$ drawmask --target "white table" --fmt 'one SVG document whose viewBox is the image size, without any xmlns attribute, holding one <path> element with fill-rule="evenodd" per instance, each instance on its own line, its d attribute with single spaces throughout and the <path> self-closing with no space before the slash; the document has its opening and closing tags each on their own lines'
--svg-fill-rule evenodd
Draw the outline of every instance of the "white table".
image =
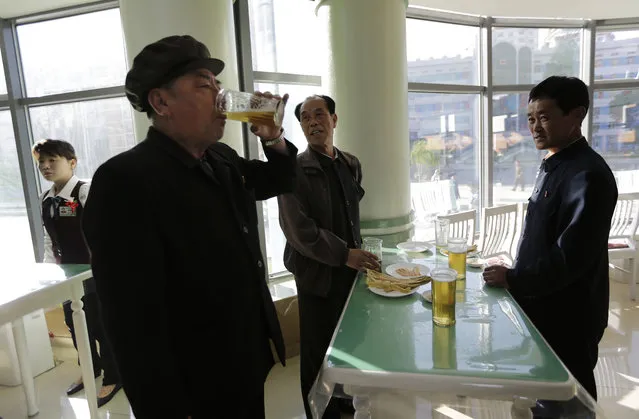
<svg viewBox="0 0 639 419">
<path fill-rule="evenodd" d="M 84 295 L 83 281 L 92 277 L 90 265 L 61 265 L 38 263 L 7 265 L 0 268 L 0 324 L 11 323 L 12 325 L 22 380 L 28 407 L 28 415 L 33 416 L 39 413 L 36 398 L 34 380 L 29 359 L 23 317 L 39 309 L 50 307 L 67 300 L 72 300 L 73 317 L 82 375 L 91 418 L 98 419 L 96 386 L 93 371 L 86 319 L 81 299 Z"/>
</svg>

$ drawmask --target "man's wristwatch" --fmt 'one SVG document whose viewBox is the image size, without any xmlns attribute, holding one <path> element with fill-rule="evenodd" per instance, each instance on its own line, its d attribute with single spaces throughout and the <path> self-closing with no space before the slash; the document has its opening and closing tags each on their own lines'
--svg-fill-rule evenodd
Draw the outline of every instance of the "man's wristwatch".
<svg viewBox="0 0 639 419">
<path fill-rule="evenodd" d="M 262 144 L 265 146 L 272 146 L 277 144 L 283 141 L 284 139 L 284 130 L 285 129 L 281 128 L 279 136 L 273 139 L 267 140 L 262 140 Z"/>
</svg>

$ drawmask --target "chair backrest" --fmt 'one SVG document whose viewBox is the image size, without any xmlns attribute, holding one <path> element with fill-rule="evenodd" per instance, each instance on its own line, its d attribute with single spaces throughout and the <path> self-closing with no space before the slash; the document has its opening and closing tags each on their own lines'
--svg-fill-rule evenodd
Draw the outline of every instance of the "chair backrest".
<svg viewBox="0 0 639 419">
<path fill-rule="evenodd" d="M 450 180 L 441 180 L 443 181 L 415 182 L 411 182 L 411 197 L 412 207 L 415 212 L 416 217 L 422 219 L 430 217 L 439 214 L 447 214 L 456 209 L 457 204 L 453 190 L 453 186 Z"/>
<path fill-rule="evenodd" d="M 517 204 L 487 208 L 483 209 L 483 219 L 481 229 L 481 250 L 483 258 L 499 255 L 506 255 L 512 259 L 511 249 L 516 235 L 518 206 Z"/>
<path fill-rule="evenodd" d="M 610 238 L 633 238 L 636 234 L 639 223 L 639 193 L 636 192 L 632 193 L 625 193 L 619 194 L 612 220 L 609 234 Z"/>
<path fill-rule="evenodd" d="M 525 220 L 527 212 L 528 205 L 528 201 L 527 201 L 518 204 L 517 228 L 517 232 L 513 241 L 512 248 L 512 254 L 515 258 L 517 256 L 518 246 L 519 242 L 524 230 Z"/>
<path fill-rule="evenodd" d="M 452 214 L 439 216 L 442 219 L 448 219 L 450 222 L 449 237 L 465 237 L 469 245 L 473 245 L 475 240 L 476 222 L 476 210 L 471 210 L 467 211 Z"/>
</svg>

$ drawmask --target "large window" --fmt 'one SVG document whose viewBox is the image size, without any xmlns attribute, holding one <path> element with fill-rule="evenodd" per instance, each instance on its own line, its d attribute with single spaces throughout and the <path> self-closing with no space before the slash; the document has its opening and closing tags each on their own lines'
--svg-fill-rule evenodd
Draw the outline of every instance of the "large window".
<svg viewBox="0 0 639 419">
<path fill-rule="evenodd" d="M 81 13 L 80 9 L 68 11 L 67 15 L 59 18 L 38 20 L 36 16 L 23 23 L 18 20 L 14 32 L 7 30 L 4 38 L 16 43 L 18 54 L 7 56 L 11 68 L 21 67 L 23 79 L 11 81 L 13 86 L 24 86 L 23 90 L 12 93 L 25 98 L 12 106 L 20 112 L 27 111 L 28 117 L 19 121 L 28 121 L 30 126 L 22 126 L 16 139 L 9 111 L 0 111 L 0 125 L 2 136 L 0 140 L 0 230 L 9 233 L 4 243 L 8 248 L 0 248 L 3 255 L 9 254 L 13 260 L 33 260 L 34 255 L 29 224 L 41 226 L 41 215 L 37 207 L 26 208 L 24 196 L 33 197 L 52 186 L 42 178 L 29 173 L 21 178 L 18 163 L 18 153 L 30 148 L 16 149 L 16 142 L 30 145 L 42 139 L 63 139 L 73 144 L 79 159 L 76 175 L 85 180 L 90 180 L 97 167 L 112 156 L 128 149 L 134 144 L 132 110 L 125 96 L 114 97 L 124 83 L 126 71 L 125 50 L 119 9 L 114 8 L 97 11 L 93 6 L 90 13 Z M 0 85 L 0 95 L 7 94 L 6 84 L 3 79 Z M 21 157 L 27 162 L 32 162 L 30 153 Z M 25 169 L 36 171 L 35 164 Z M 28 180 L 28 184 L 22 185 L 23 178 Z"/>
<path fill-rule="evenodd" d="M 408 82 L 421 83 L 458 84 L 475 85 L 479 83 L 479 49 L 478 45 L 479 33 L 479 27 L 448 24 L 416 19 L 407 19 L 406 25 L 407 37 Z M 443 39 L 447 42 L 438 42 Z"/>
<path fill-rule="evenodd" d="M 617 80 L 630 79 L 634 80 L 639 79 L 639 30 L 607 31 L 601 30 L 597 32 L 596 40 L 595 67 L 595 80 Z"/>
<path fill-rule="evenodd" d="M 408 81 L 412 84 L 408 96 L 411 206 L 415 217 L 415 237 L 419 239 L 433 239 L 432 221 L 435 216 L 476 208 L 479 204 L 478 160 L 480 143 L 479 80 L 479 27 L 435 22 L 418 19 L 407 19 L 407 61 Z M 459 85 L 454 92 L 440 93 L 451 90 L 450 85 Z M 443 39 L 447 42 L 428 42 Z"/>
<path fill-rule="evenodd" d="M 11 116 L 9 110 L 0 110 L 0 231 L 3 238 L 0 242 L 0 254 L 4 261 L 22 262 L 26 263 L 33 262 L 34 256 L 21 176 Z"/>
<path fill-rule="evenodd" d="M 327 42 L 327 28 L 322 19 L 315 14 L 316 2 L 293 0 L 249 0 L 253 69 L 257 71 L 316 75 L 320 75 L 328 59 Z"/>
<path fill-rule="evenodd" d="M 432 216 L 461 211 L 477 207 L 479 195 L 477 161 L 479 142 L 479 126 L 478 95 L 459 94 L 409 93 L 409 108 L 410 152 L 411 168 L 410 172 L 412 205 L 417 220 L 427 223 Z"/>
<path fill-rule="evenodd" d="M 509 28 L 494 28 L 493 33 L 492 51 L 493 77 L 493 83 L 498 85 L 535 84 L 552 75 L 580 76 L 580 56 L 582 37 L 582 31 L 578 29 Z"/>
<path fill-rule="evenodd" d="M 123 35 L 121 26 L 119 8 L 76 16 L 22 25 L 17 28 L 25 80 L 28 96 L 41 96 L 58 93 L 123 85 L 126 72 Z"/>
<path fill-rule="evenodd" d="M 596 91 L 594 95 L 592 144 L 593 148 L 603 156 L 615 174 L 620 192 L 639 192 L 639 139 L 638 135 L 639 129 L 639 89 L 628 89 L 626 90 Z"/>
<path fill-rule="evenodd" d="M 3 63 L 2 56 L 0 53 L 0 95 L 4 95 L 7 94 L 7 90 L 6 77 L 5 78 Z"/>
<path fill-rule="evenodd" d="M 271 93 L 283 95 L 287 92 L 290 96 L 285 112 L 284 127 L 286 134 L 286 138 L 296 146 L 300 152 L 305 151 L 307 144 L 306 139 L 297 120 L 294 115 L 294 110 L 297 104 L 301 102 L 306 98 L 314 94 L 322 94 L 321 87 L 297 85 L 289 85 L 268 83 L 256 83 L 255 90 L 263 91 L 270 91 Z M 283 254 L 286 240 L 279 224 L 279 215 L 277 201 L 276 197 L 266 201 L 263 206 L 263 212 L 269 271 L 271 275 L 275 275 L 286 272 L 283 262 Z M 259 147 L 260 153 L 259 157 L 263 160 L 266 160 L 260 145 Z"/>
<path fill-rule="evenodd" d="M 36 107 L 29 109 L 34 141 L 47 138 L 60 139 L 70 142 L 74 147 L 78 156 L 78 165 L 76 173 L 81 179 L 90 179 L 97 168 L 110 157 L 126 150 L 134 144 L 134 136 L 132 118 L 132 109 L 126 97 L 109 99 L 87 101 Z"/>
<path fill-rule="evenodd" d="M 495 205 L 505 205 L 525 201 L 531 195 L 537 172 L 544 152 L 536 149 L 528 128 L 527 107 L 528 93 L 521 93 L 517 94 L 497 94 L 493 96 L 492 106 L 493 112 L 493 201 Z"/>
</svg>

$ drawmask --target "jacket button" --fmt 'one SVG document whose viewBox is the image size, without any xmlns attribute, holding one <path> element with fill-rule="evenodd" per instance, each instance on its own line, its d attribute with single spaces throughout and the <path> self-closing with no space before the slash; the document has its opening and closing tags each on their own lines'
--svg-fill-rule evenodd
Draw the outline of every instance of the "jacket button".
<svg viewBox="0 0 639 419">
<path fill-rule="evenodd" d="M 345 203 L 347 207 L 351 204 L 349 202 L 347 199 Z"/>
<path fill-rule="evenodd" d="M 353 221 L 350 221 L 351 226 L 355 226 L 354 225 Z"/>
<path fill-rule="evenodd" d="M 263 264 L 261 260 L 258 260 L 257 266 L 260 268 L 264 267 L 263 266 Z"/>
<path fill-rule="evenodd" d="M 249 231 L 247 226 L 244 226 L 243 228 L 243 232 L 246 234 L 248 234 Z"/>
</svg>

